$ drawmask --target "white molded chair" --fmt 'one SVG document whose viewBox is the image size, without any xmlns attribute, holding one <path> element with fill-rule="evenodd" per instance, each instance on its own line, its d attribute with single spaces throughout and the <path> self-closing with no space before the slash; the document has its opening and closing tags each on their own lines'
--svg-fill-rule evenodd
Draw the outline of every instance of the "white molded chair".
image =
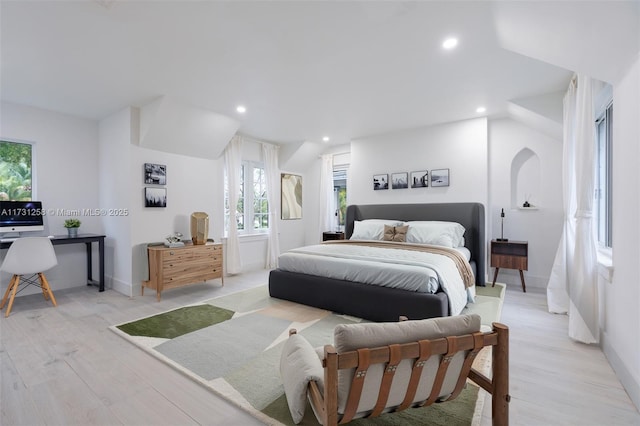
<svg viewBox="0 0 640 426">
<path fill-rule="evenodd" d="M 8 317 L 11 311 L 13 303 L 21 281 L 29 285 L 35 285 L 41 288 L 45 299 L 51 300 L 54 306 L 58 306 L 44 273 L 46 271 L 57 265 L 57 260 L 53 246 L 49 238 L 45 237 L 26 237 L 16 239 L 11 245 L 1 266 L 0 271 L 7 272 L 13 274 L 3 298 L 0 304 L 0 309 L 3 309 L 9 297 L 9 303 L 4 317 Z"/>
</svg>

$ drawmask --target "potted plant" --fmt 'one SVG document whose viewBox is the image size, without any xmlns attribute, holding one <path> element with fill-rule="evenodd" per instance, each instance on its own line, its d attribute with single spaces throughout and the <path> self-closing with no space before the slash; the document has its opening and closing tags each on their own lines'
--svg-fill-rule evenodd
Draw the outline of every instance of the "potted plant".
<svg viewBox="0 0 640 426">
<path fill-rule="evenodd" d="M 79 228 L 81 224 L 80 220 L 75 218 L 71 218 L 64 221 L 64 227 L 67 228 L 69 237 L 76 237 L 78 232 L 78 228 Z"/>
</svg>

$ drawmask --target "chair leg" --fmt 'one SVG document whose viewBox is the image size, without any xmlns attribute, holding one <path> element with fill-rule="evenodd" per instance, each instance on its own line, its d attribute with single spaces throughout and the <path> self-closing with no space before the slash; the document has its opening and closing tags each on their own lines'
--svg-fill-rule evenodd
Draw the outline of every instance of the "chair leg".
<svg viewBox="0 0 640 426">
<path fill-rule="evenodd" d="M 38 274 L 45 299 L 49 299 L 50 298 L 54 307 L 57 307 L 57 303 L 50 287 L 48 281 L 45 276 L 44 273 L 38 273 Z"/>
<path fill-rule="evenodd" d="M 14 283 L 13 285 L 11 294 L 8 305 L 7 310 L 5 313 L 5 317 L 8 317 L 11 311 L 15 296 L 17 292 L 18 286 L 19 288 L 20 276 L 18 275 L 14 275 Z"/>
<path fill-rule="evenodd" d="M 7 301 L 9 294 L 11 291 L 13 287 L 16 275 L 13 275 L 8 285 L 4 295 L 0 304 L 0 309 L 4 308 L 5 305 Z"/>
</svg>

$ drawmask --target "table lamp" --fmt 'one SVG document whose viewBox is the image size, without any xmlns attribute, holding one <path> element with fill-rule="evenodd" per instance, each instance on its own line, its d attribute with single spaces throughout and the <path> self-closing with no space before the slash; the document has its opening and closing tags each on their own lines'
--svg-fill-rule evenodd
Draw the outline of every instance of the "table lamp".
<svg viewBox="0 0 640 426">
<path fill-rule="evenodd" d="M 501 238 L 498 238 L 497 241 L 505 242 L 509 240 L 505 238 L 504 237 L 504 219 L 505 215 L 504 210 L 503 208 L 501 211 L 500 217 L 501 215 Z"/>
</svg>

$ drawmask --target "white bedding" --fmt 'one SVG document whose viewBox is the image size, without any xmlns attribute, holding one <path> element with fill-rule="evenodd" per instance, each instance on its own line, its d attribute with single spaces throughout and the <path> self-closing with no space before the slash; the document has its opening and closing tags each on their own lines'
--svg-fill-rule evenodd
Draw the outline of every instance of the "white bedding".
<svg viewBox="0 0 640 426">
<path fill-rule="evenodd" d="M 403 289 L 410 291 L 434 293 L 441 287 L 448 297 L 451 315 L 458 315 L 466 305 L 468 300 L 473 298 L 473 288 L 468 292 L 453 260 L 446 256 L 425 252 L 378 247 L 342 244 L 319 244 L 290 250 L 279 257 L 279 269 L 287 271 L 357 282 Z"/>
</svg>

